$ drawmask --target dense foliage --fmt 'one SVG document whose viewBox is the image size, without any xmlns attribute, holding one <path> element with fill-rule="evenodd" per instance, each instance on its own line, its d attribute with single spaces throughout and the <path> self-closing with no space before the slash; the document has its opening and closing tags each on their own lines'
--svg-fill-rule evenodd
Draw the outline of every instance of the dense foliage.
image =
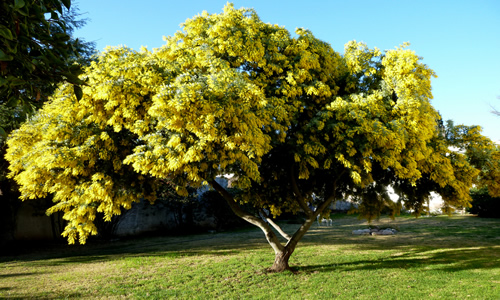
<svg viewBox="0 0 500 300">
<path fill-rule="evenodd" d="M 210 185 L 219 192 L 237 215 L 262 229 L 277 255 L 273 270 L 278 271 L 288 268 L 288 259 L 299 241 L 317 218 L 334 200 L 352 197 L 361 200 L 360 213 L 371 220 L 385 207 L 396 209 L 403 205 L 420 212 L 431 190 L 440 193 L 448 205 L 467 206 L 470 200 L 469 188 L 480 179 L 481 170 L 459 150 L 450 149 L 450 140 L 439 129 L 439 116 L 431 104 L 431 78 L 436 74 L 406 45 L 383 52 L 354 41 L 347 43 L 343 55 L 336 52 L 326 43 L 317 39 L 309 30 L 297 29 L 294 37 L 284 28 L 262 22 L 253 10 L 244 9 L 236 10 L 229 4 L 221 14 L 202 14 L 186 21 L 182 31 L 166 39 L 166 45 L 151 53 L 144 49 L 138 52 L 125 48 L 110 48 L 86 69 L 81 78 L 87 82 L 81 100 L 70 85 L 62 86 L 38 113 L 10 137 L 7 157 L 11 163 L 11 174 L 21 186 L 22 199 L 30 199 L 53 194 L 55 204 L 48 212 L 63 211 L 68 224 L 64 233 L 72 244 L 78 236 L 82 244 L 90 234 L 96 234 L 94 219 L 99 211 L 108 219 L 141 198 L 155 200 L 156 180 L 169 180 L 181 195 L 187 195 L 186 188 Z M 305 223 L 292 235 L 285 234 L 271 219 L 283 212 L 304 213 Z M 481 137 L 464 146 L 478 154 L 490 155 L 494 150 L 488 139 Z M 242 190 L 236 198 L 214 180 L 225 173 L 235 176 L 234 186 Z M 388 198 L 387 186 L 393 186 L 404 203 L 394 203 Z M 261 210 L 261 216 L 244 210 L 241 204 L 247 203 Z M 272 226 L 288 241 L 281 245 Z"/>
<path fill-rule="evenodd" d="M 40 0 L 36 1 L 10 0 L 1 2 L 0 9 L 0 135 L 5 135 L 11 128 L 16 128 L 26 115 L 31 113 L 44 102 L 60 82 L 66 81 L 75 84 L 75 90 L 79 92 L 82 81 L 78 76 L 81 72 L 80 63 L 85 62 L 92 53 L 93 44 L 81 41 L 72 37 L 73 30 L 83 25 L 86 20 L 79 20 L 77 10 L 70 10 L 71 0 Z"/>
<path fill-rule="evenodd" d="M 487 188 L 483 188 L 479 189 L 475 188 L 471 190 L 471 194 L 473 201 L 471 202 L 471 206 L 468 210 L 471 214 L 476 214 L 480 217 L 491 218 L 500 218 L 500 197 L 492 197 L 489 193 Z"/>
</svg>

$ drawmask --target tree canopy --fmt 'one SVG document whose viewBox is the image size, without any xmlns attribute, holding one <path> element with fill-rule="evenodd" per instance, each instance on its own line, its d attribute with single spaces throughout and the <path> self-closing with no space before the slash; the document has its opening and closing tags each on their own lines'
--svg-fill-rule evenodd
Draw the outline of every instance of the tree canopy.
<svg viewBox="0 0 500 300">
<path fill-rule="evenodd" d="M 431 78 L 436 75 L 406 44 L 391 50 L 382 51 L 354 41 L 347 43 L 342 55 L 307 30 L 297 29 L 294 37 L 284 27 L 263 23 L 252 9 L 236 9 L 229 3 L 220 14 L 209 15 L 205 12 L 185 22 L 182 30 L 167 38 L 164 46 L 152 52 L 143 49 L 138 52 L 123 47 L 106 49 L 84 72 L 80 79 L 87 82 L 81 100 L 70 85 L 63 85 L 40 111 L 9 137 L 7 159 L 11 162 L 10 175 L 20 184 L 23 200 L 54 194 L 54 205 L 48 212 L 63 211 L 68 224 L 63 234 L 73 244 L 77 238 L 84 244 L 89 234 L 96 234 L 94 222 L 97 212 L 103 212 L 107 220 L 142 197 L 154 201 L 157 181 L 167 179 L 175 185 L 179 194 L 186 194 L 186 188 L 208 184 L 220 193 L 237 215 L 262 229 L 277 257 L 271 270 L 280 271 L 288 268 L 288 260 L 298 243 L 319 215 L 323 214 L 333 201 L 350 197 L 360 200 L 359 213 L 370 219 L 376 218 L 384 207 L 389 206 L 395 211 L 403 205 L 420 213 L 430 192 L 437 191 L 450 206 L 466 206 L 470 200 L 469 188 L 484 176 L 498 179 L 499 174 L 481 169 L 488 161 L 495 169 L 499 163 L 491 155 L 498 152 L 494 145 L 477 131 L 445 134 L 439 115 L 431 104 Z M 271 219 L 285 211 L 305 214 L 304 224 L 292 235 L 285 234 Z M 215 182 L 216 176 L 234 174 L 240 193 L 235 197 Z M 244 202 L 271 213 L 262 218 L 241 209 Z M 452 141 L 485 158 L 476 162 L 459 149 L 450 148 Z M 389 200 L 387 190 L 390 185 L 401 195 L 399 204 Z M 273 227 L 287 240 L 281 243 Z M 475 139 L 459 141 L 459 137 L 470 137 Z"/>
</svg>

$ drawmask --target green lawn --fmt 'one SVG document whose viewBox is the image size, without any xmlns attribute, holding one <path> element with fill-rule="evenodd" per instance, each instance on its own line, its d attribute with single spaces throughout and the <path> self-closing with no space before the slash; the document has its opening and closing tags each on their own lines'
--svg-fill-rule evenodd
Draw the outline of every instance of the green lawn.
<svg viewBox="0 0 500 300">
<path fill-rule="evenodd" d="M 63 246 L 40 249 L 15 256 L 0 258 L 0 298 L 148 298 L 205 299 L 209 298 L 246 299 L 475 299 L 500 299 L 500 219 L 482 219 L 471 216 L 435 217 L 415 219 L 408 217 L 400 217 L 393 221 L 385 218 L 373 223 L 398 228 L 399 234 L 392 236 L 353 236 L 351 230 L 366 228 L 367 223 L 354 217 L 338 215 L 334 219 L 334 227 L 312 227 L 289 261 L 294 271 L 278 274 L 265 272 L 275 257 L 260 231 L 251 229 L 232 232 L 176 237 L 163 237 L 132 239 L 106 243 L 94 243 L 84 246 Z M 283 225 L 290 233 L 297 225 Z"/>
</svg>

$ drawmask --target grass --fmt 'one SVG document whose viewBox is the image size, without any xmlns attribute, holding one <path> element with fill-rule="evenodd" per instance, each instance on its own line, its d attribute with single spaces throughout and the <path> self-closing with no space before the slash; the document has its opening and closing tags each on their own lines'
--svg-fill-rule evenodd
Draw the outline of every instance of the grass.
<svg viewBox="0 0 500 300">
<path fill-rule="evenodd" d="M 34 252 L 27 250 L 22 254 L 0 257 L 0 298 L 38 298 L 57 299 L 61 298 L 150 299 L 174 298 L 179 299 L 207 299 L 211 298 L 234 299 L 411 299 L 500 299 L 500 219 L 482 219 L 471 216 L 436 217 L 415 219 L 401 216 L 395 220 L 382 218 L 375 224 L 399 228 L 399 233 L 393 236 L 355 236 L 350 233 L 355 229 L 367 228 L 368 223 L 351 216 L 336 215 L 333 227 L 315 227 L 310 230 L 289 261 L 294 271 L 276 274 L 264 271 L 273 263 L 274 255 L 260 231 L 251 229 L 223 233 L 187 236 L 143 238 L 76 246 L 47 247 Z M 299 225 L 285 224 L 289 233 Z"/>
</svg>

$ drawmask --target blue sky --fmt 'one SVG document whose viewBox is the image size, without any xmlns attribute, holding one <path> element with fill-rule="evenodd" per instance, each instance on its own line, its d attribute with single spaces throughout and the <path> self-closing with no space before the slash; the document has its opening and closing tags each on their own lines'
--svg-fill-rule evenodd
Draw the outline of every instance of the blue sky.
<svg viewBox="0 0 500 300">
<path fill-rule="evenodd" d="M 405 42 L 411 42 L 411 47 L 439 76 L 432 82 L 434 98 L 432 103 L 445 119 L 452 119 L 457 124 L 480 125 L 485 135 L 500 142 L 500 117 L 490 113 L 492 105 L 500 111 L 500 0 L 453 0 L 387 1 L 383 0 L 329 1 L 292 1 L 248 1 L 233 1 L 236 8 L 245 7 L 254 8 L 263 22 L 282 25 L 292 32 L 298 27 L 308 28 L 318 38 L 331 44 L 334 49 L 343 54 L 344 44 L 351 40 L 364 41 L 370 48 L 391 49 Z M 86 26 L 75 33 L 77 37 L 96 42 L 98 51 L 108 46 L 125 45 L 137 50 L 146 45 L 149 49 L 158 48 L 164 44 L 162 37 L 173 35 L 180 27 L 181 23 L 205 10 L 210 13 L 219 13 L 227 2 L 222 0 L 200 1 L 191 0 L 177 1 L 145 0 L 141 1 L 123 0 L 81 0 L 76 3 L 89 22 Z"/>
</svg>

